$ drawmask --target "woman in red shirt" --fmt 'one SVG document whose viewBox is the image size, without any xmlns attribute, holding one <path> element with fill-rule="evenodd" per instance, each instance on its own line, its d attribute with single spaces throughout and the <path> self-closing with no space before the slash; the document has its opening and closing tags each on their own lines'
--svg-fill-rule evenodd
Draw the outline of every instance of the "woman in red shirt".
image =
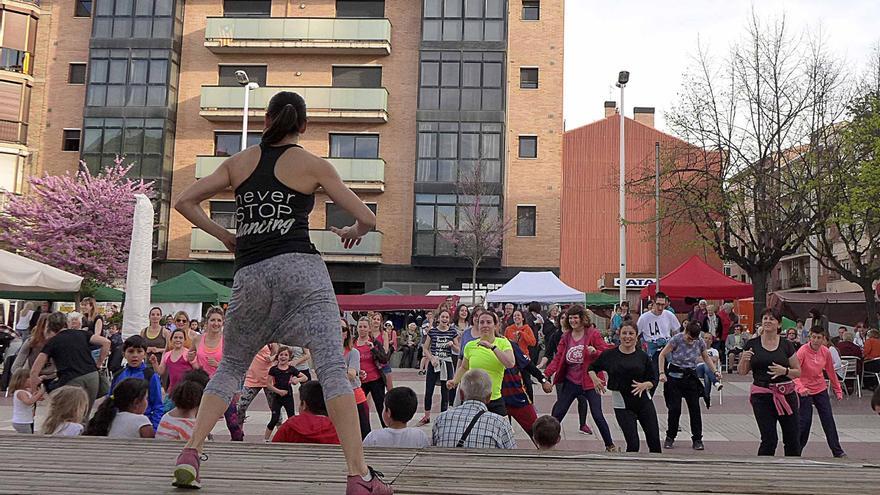
<svg viewBox="0 0 880 495">
<path fill-rule="evenodd" d="M 360 353 L 361 387 L 366 396 L 372 395 L 373 402 L 382 427 L 386 427 L 382 415 L 384 409 L 385 387 L 385 382 L 383 374 L 374 359 L 372 351 L 374 347 L 380 347 L 381 343 L 371 338 L 371 323 L 369 318 L 363 317 L 358 320 L 357 327 L 357 338 L 353 347 Z"/>
</svg>

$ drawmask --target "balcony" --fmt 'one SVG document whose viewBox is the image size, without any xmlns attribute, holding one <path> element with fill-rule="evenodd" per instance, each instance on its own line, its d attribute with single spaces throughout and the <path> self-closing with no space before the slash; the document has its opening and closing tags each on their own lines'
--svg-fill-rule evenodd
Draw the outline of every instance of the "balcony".
<svg viewBox="0 0 880 495">
<path fill-rule="evenodd" d="M 391 22 L 387 19 L 347 18 L 244 18 L 211 17 L 207 19 L 204 46 L 215 53 L 318 54 L 338 54 L 389 55 L 391 51 Z"/>
<path fill-rule="evenodd" d="M 251 91 L 249 102 L 249 116 L 253 118 L 262 118 L 270 98 L 280 91 L 290 91 L 298 93 L 305 99 L 308 109 L 307 113 L 310 121 L 315 122 L 340 123 L 385 123 L 388 119 L 388 91 L 384 88 L 307 87 L 262 87 Z M 211 121 L 237 121 L 242 119 L 244 98 L 242 87 L 210 86 L 202 86 L 200 102 L 200 116 Z"/>
<path fill-rule="evenodd" d="M 350 158 L 327 158 L 336 168 L 343 180 L 352 190 L 364 192 L 384 192 L 384 176 L 385 160 L 378 158 L 372 159 Z M 200 179 L 209 175 L 214 172 L 227 157 L 203 156 L 196 156 L 195 179 Z"/>
<path fill-rule="evenodd" d="M 373 231 L 364 236 L 360 244 L 350 249 L 344 249 L 337 235 L 327 230 L 310 230 L 311 241 L 322 255 L 325 260 L 329 262 L 381 263 L 382 242 L 383 236 L 381 232 Z M 233 255 L 227 251 L 224 245 L 214 237 L 197 228 L 193 228 L 191 236 L 191 258 L 200 259 L 232 259 Z"/>
<path fill-rule="evenodd" d="M 27 145 L 28 124 L 23 122 L 0 119 L 0 142 L 14 143 L 23 145 Z"/>
</svg>

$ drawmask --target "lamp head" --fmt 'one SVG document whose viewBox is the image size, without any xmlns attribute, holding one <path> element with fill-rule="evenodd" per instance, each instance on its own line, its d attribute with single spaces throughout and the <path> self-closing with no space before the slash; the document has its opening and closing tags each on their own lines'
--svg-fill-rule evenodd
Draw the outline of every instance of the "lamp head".
<svg viewBox="0 0 880 495">
<path fill-rule="evenodd" d="M 242 85 L 246 85 L 250 82 L 248 76 L 246 72 L 242 70 L 237 70 L 234 74 L 237 82 Z"/>
<path fill-rule="evenodd" d="M 618 85 L 624 85 L 628 83 L 630 74 L 629 71 L 620 71 L 618 77 Z"/>
</svg>

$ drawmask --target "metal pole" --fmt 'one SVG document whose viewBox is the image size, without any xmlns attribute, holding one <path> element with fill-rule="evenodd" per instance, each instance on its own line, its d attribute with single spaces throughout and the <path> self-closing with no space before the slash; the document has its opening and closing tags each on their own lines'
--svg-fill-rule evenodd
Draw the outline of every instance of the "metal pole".
<svg viewBox="0 0 880 495">
<path fill-rule="evenodd" d="M 250 92 L 249 84 L 244 84 L 244 95 L 243 118 L 242 128 L 241 145 L 241 151 L 245 150 L 247 146 L 248 115 L 249 111 L 249 90 Z"/>
<path fill-rule="evenodd" d="M 627 281 L 626 276 L 627 271 L 626 246 L 626 231 L 625 214 L 626 210 L 625 193 L 625 142 L 624 89 L 625 85 L 620 84 L 620 95 L 621 101 L 619 119 L 619 164 L 620 168 L 619 173 L 619 245 L 620 270 L 619 277 L 620 281 L 619 288 L 619 296 L 621 302 L 626 300 Z"/>
<path fill-rule="evenodd" d="M 660 155 L 660 143 L 655 141 L 655 212 L 656 216 L 655 229 L 655 275 L 656 279 L 655 286 L 655 292 L 660 292 Z"/>
</svg>

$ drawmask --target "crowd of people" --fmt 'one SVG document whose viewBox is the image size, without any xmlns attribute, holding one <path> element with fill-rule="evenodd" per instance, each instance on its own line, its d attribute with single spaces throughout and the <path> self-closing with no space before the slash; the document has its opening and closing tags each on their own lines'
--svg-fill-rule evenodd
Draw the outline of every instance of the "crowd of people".
<svg viewBox="0 0 880 495">
<path fill-rule="evenodd" d="M 781 333 L 779 316 L 766 309 L 755 333 L 718 315 L 710 304 L 701 315 L 702 300 L 683 323 L 668 309 L 668 298 L 658 292 L 648 312 L 632 317 L 619 308 L 606 331 L 597 330 L 588 311 L 580 306 L 518 309 L 510 303 L 494 309 L 443 306 L 422 316 L 410 314 L 400 330 L 380 312 L 344 314 L 340 320 L 346 375 L 355 396 L 360 434 L 365 446 L 411 447 L 450 446 L 516 448 L 511 422 L 516 420 L 537 448 L 551 448 L 559 442 L 561 423 L 576 401 L 583 416 L 590 414 L 607 451 L 618 451 L 602 409 L 602 395 L 608 393 L 628 452 L 638 452 L 640 424 L 650 453 L 675 448 L 682 400 L 688 408 L 692 448 L 703 450 L 701 398 L 709 408 L 712 389 L 721 389 L 722 352 L 728 371 L 753 376 L 750 400 L 761 436 L 759 455 L 774 455 L 778 443 L 777 423 L 781 428 L 785 455 L 798 456 L 808 441 L 815 408 L 833 456 L 846 456 L 838 438 L 828 389 L 839 399 L 843 397 L 839 361 L 855 338 L 845 329 L 839 330 L 836 345 L 820 323 L 803 333 L 802 325 Z M 28 331 L 12 365 L 9 389 L 13 399 L 13 428 L 19 433 L 34 433 L 35 407 L 49 398 L 48 414 L 39 431 L 48 435 L 88 435 L 130 438 L 191 439 L 204 389 L 224 358 L 224 310 L 214 307 L 204 315 L 204 324 L 182 312 L 164 317 L 160 308 L 151 308 L 148 327 L 123 341 L 117 325 L 105 325 L 93 299 L 85 298 L 78 313 L 43 312 Z M 262 390 L 272 413 L 262 439 L 277 442 L 340 443 L 327 412 L 320 383 L 311 376 L 309 349 L 276 342 L 263 346 L 250 361 L 242 384 L 223 413 L 232 441 L 243 440 L 248 407 Z M 397 367 L 419 369 L 425 380 L 423 416 L 410 428 L 419 406 L 415 390 L 393 386 L 391 362 Z M 880 349 L 880 335 L 857 324 L 858 349 L 867 369 Z M 652 396 L 661 382 L 668 416 L 663 446 Z M 557 397 L 550 414 L 541 417 L 535 409 L 533 383 Z M 432 400 L 439 384 L 441 415 L 434 420 L 430 437 L 417 427 L 431 423 Z M 375 411 L 381 430 L 370 428 L 371 408 Z M 579 431 L 593 434 L 583 418 Z M 299 401 L 294 401 L 295 386 L 299 386 Z M 110 357 L 114 352 L 120 356 L 118 365 Z"/>
</svg>

